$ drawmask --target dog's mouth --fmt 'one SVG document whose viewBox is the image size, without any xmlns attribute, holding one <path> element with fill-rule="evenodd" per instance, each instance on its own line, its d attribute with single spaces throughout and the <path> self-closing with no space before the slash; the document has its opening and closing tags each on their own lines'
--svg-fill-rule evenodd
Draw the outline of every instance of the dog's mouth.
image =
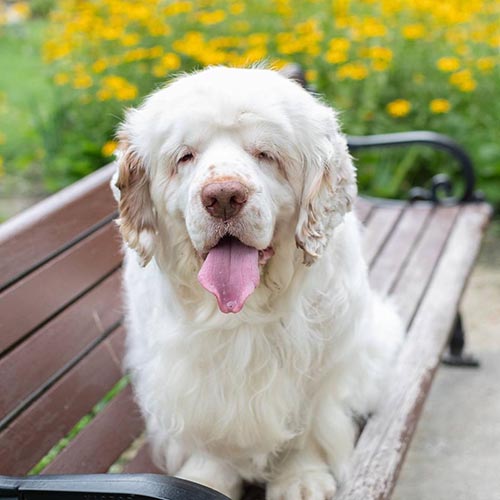
<svg viewBox="0 0 500 500">
<path fill-rule="evenodd" d="M 259 264 L 264 265 L 275 252 L 270 246 L 263 250 L 248 246 L 233 236 L 225 236 L 208 252 L 198 275 L 198 280 L 202 286 L 216 297 L 219 308 L 223 313 L 238 313 L 243 307 L 248 298 L 259 284 L 260 280 Z"/>
</svg>

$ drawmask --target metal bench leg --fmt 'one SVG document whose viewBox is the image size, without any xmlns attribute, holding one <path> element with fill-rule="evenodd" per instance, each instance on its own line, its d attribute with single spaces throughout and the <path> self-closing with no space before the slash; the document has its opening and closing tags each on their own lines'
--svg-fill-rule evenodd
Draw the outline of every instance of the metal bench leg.
<svg viewBox="0 0 500 500">
<path fill-rule="evenodd" d="M 457 315 L 449 342 L 448 347 L 448 352 L 443 357 L 442 362 L 447 365 L 461 367 L 476 368 L 480 366 L 479 360 L 472 355 L 464 353 L 465 339 L 465 333 L 463 327 L 460 311 Z"/>
</svg>

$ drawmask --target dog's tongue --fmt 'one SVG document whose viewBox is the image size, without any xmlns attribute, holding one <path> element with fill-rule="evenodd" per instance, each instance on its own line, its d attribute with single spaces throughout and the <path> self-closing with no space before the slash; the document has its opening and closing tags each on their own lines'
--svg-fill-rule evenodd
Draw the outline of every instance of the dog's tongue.
<svg viewBox="0 0 500 500">
<path fill-rule="evenodd" d="M 232 237 L 224 237 L 215 247 L 211 249 L 198 275 L 198 280 L 202 286 L 216 297 L 220 310 L 225 313 L 236 313 L 241 310 L 246 300 L 258 285 L 260 280 L 258 264 L 258 250 L 245 245 L 237 239 Z"/>
</svg>

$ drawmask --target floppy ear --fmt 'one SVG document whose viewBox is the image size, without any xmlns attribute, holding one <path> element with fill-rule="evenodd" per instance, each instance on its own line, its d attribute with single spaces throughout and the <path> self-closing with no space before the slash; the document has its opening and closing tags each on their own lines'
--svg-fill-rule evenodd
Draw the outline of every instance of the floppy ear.
<svg viewBox="0 0 500 500">
<path fill-rule="evenodd" d="M 304 264 L 310 266 L 322 255 L 336 226 L 340 224 L 345 214 L 350 211 L 357 191 L 356 184 L 355 170 L 348 152 L 345 138 L 340 133 L 333 111 L 329 110 L 329 115 L 318 138 L 312 140 L 312 147 L 305 155 L 304 161 L 305 175 L 298 223 L 296 231 L 296 244 L 304 253 Z"/>
<path fill-rule="evenodd" d="M 118 160 L 118 170 L 112 181 L 119 192 L 118 196 L 120 217 L 117 221 L 122 237 L 129 247 L 136 251 L 141 265 L 145 267 L 151 259 L 155 249 L 157 228 L 156 223 L 156 215 L 150 195 L 148 175 L 141 159 L 131 146 L 126 141 L 122 141 L 123 148 Z M 116 198 L 118 193 L 113 189 Z"/>
</svg>

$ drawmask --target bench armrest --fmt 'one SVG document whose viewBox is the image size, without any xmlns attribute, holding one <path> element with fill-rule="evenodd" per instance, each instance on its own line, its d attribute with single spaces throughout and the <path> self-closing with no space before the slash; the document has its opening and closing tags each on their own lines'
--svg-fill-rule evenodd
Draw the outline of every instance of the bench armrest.
<svg viewBox="0 0 500 500">
<path fill-rule="evenodd" d="M 195 483 L 177 478 L 153 474 L 94 474 L 88 475 L 30 476 L 23 478 L 0 476 L 0 499 L 47 500 L 120 500 L 127 498 L 142 500 L 230 500 L 226 496 L 211 489 Z"/>
<path fill-rule="evenodd" d="M 411 189 L 409 194 L 410 200 L 426 200 L 440 203 L 439 191 L 443 191 L 446 197 L 444 201 L 465 202 L 483 201 L 482 195 L 475 191 L 475 175 L 473 163 L 470 157 L 461 145 L 448 136 L 430 131 L 409 131 L 406 132 L 360 136 L 347 136 L 348 146 L 351 151 L 369 148 L 405 146 L 421 144 L 447 152 L 457 160 L 465 183 L 463 192 L 459 200 L 451 198 L 452 184 L 448 176 L 444 174 L 433 176 L 431 190 L 418 187 Z"/>
</svg>

